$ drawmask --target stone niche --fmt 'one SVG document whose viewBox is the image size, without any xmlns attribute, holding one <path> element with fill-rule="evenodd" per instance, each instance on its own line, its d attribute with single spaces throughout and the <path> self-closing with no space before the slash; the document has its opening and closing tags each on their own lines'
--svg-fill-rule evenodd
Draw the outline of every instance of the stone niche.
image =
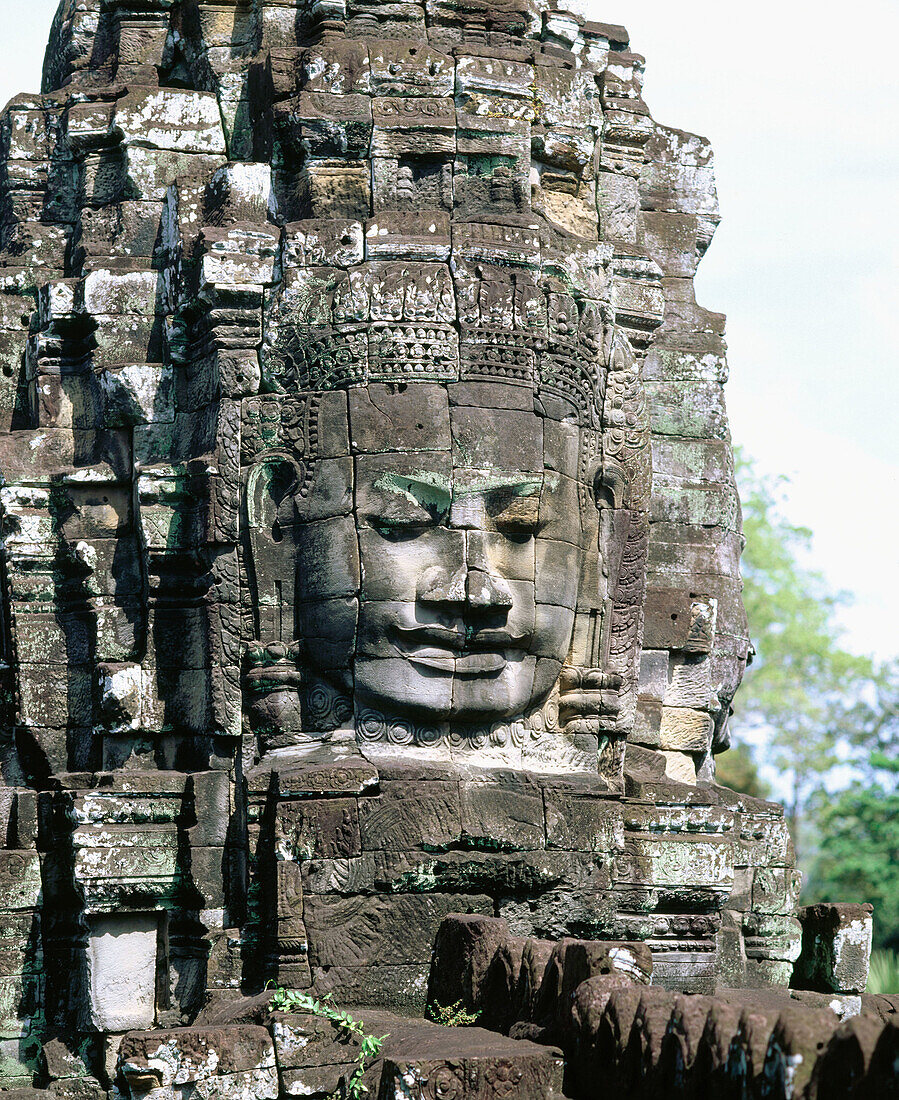
<svg viewBox="0 0 899 1100">
<path fill-rule="evenodd" d="M 151 1027 L 157 1022 L 157 973 L 159 968 L 160 918 L 154 913 L 104 915 L 91 921 L 87 947 L 90 999 L 90 1020 L 88 1026 L 104 1032 L 114 1032 Z"/>
<path fill-rule="evenodd" d="M 436 930 L 453 911 L 505 920 L 512 937 L 643 942 L 652 957 L 654 981 L 672 991 L 787 985 L 801 942 L 793 852 L 781 808 L 717 786 L 713 757 L 728 746 L 727 715 L 749 651 L 739 572 L 740 516 L 724 402 L 723 318 L 696 304 L 692 279 L 718 222 L 711 150 L 704 139 L 655 123 L 642 99 L 643 58 L 629 50 L 627 31 L 530 0 L 489 5 L 89 0 L 62 0 L 51 34 L 41 94 L 15 97 L 0 117 L 0 512 L 2 516 L 2 926 L 4 1083 L 72 1080 L 105 1089 L 122 1032 L 191 1026 L 201 1009 L 261 991 L 269 980 L 357 1004 L 421 1008 Z M 267 1039 L 245 1057 L 272 1088 Z"/>
</svg>

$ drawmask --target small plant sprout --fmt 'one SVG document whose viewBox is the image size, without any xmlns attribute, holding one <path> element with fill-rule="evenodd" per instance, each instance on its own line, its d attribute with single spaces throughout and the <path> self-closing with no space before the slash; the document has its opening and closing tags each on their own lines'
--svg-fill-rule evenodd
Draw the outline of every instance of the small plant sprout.
<svg viewBox="0 0 899 1100">
<path fill-rule="evenodd" d="M 480 1011 L 470 1013 L 466 1011 L 461 1000 L 450 1006 L 443 1006 L 433 1003 L 426 1005 L 425 1014 L 427 1018 L 443 1026 L 452 1027 L 466 1027 L 473 1026 L 481 1015 Z"/>
</svg>

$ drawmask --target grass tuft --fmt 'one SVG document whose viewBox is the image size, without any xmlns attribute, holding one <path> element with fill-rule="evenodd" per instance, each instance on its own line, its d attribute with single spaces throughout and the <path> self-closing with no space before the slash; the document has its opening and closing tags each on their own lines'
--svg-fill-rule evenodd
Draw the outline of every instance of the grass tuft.
<svg viewBox="0 0 899 1100">
<path fill-rule="evenodd" d="M 871 955 L 870 968 L 866 992 L 870 994 L 899 994 L 899 954 L 889 950 L 874 950 Z"/>
</svg>

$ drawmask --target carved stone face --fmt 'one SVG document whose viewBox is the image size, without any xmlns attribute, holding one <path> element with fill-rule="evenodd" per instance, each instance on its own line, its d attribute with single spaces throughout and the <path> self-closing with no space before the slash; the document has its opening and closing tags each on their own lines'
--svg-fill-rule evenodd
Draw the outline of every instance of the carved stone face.
<svg viewBox="0 0 899 1100">
<path fill-rule="evenodd" d="M 582 521 L 576 482 L 580 429 L 573 423 L 551 421 L 534 412 L 532 389 L 492 383 L 488 393 L 492 408 L 456 402 L 489 397 L 475 386 L 421 384 L 350 389 L 348 414 L 352 455 L 322 463 L 297 528 L 299 637 L 307 639 L 307 662 L 333 680 L 335 671 L 354 683 L 357 703 L 389 714 L 411 714 L 426 722 L 484 723 L 524 713 L 550 693 L 569 654 L 579 583 L 597 528 Z M 323 497 L 353 503 L 347 514 L 320 519 Z"/>
</svg>

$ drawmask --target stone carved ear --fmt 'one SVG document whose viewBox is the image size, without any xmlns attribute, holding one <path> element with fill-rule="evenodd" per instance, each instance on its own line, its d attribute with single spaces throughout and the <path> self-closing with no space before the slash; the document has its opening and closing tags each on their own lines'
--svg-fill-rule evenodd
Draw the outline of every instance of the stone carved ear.
<svg viewBox="0 0 899 1100">
<path fill-rule="evenodd" d="M 300 469 L 292 459 L 283 455 L 270 455 L 251 468 L 248 478 L 246 498 L 247 502 L 247 523 L 251 532 L 256 532 L 274 542 L 280 542 L 284 536 L 283 527 L 291 523 L 293 497 L 302 480 Z"/>
<path fill-rule="evenodd" d="M 246 518 L 252 562 L 251 575 L 258 618 L 257 627 L 261 641 L 288 640 L 282 637 L 286 629 L 292 636 L 292 610 L 288 614 L 288 622 L 284 621 L 284 611 L 294 607 L 296 548 L 292 533 L 296 515 L 294 500 L 298 487 L 302 482 L 302 470 L 289 456 L 278 454 L 269 454 L 251 468 L 248 475 L 246 494 Z"/>
<path fill-rule="evenodd" d="M 651 461 L 649 420 L 645 390 L 640 366 L 626 338 L 617 331 L 613 337 L 603 410 L 603 431 L 602 490 L 608 506 L 648 512 L 651 490 Z M 607 503 L 611 494 L 612 504 Z"/>
<path fill-rule="evenodd" d="M 607 674 L 620 676 L 619 709 L 616 728 L 620 735 L 627 735 L 635 713 L 637 672 L 642 640 L 642 627 L 648 545 L 649 511 L 652 478 L 649 417 L 640 365 L 625 337 L 617 331 L 613 337 L 603 411 L 602 459 L 593 477 L 593 494 L 600 513 L 600 552 L 606 584 L 606 595 L 603 628 L 603 666 Z"/>
<path fill-rule="evenodd" d="M 596 507 L 601 510 L 614 510 L 622 508 L 626 499 L 628 483 L 626 471 L 621 464 L 613 459 L 597 464 L 594 470 L 591 480 L 591 489 Z"/>
</svg>

